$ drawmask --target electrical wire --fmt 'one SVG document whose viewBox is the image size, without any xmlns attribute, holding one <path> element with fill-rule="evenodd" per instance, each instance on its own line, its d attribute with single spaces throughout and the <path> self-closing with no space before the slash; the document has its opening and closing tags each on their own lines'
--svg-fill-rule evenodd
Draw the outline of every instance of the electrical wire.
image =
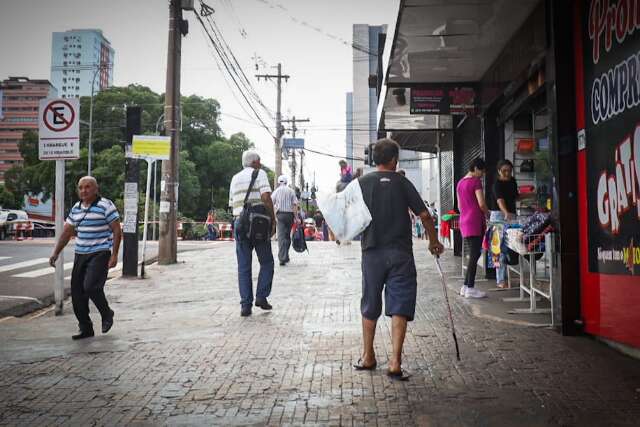
<svg viewBox="0 0 640 427">
<path fill-rule="evenodd" d="M 296 17 L 283 5 L 269 0 L 255 0 L 266 5 L 272 9 L 279 9 L 288 15 L 289 19 L 296 24 L 309 28 L 346 46 L 349 46 L 356 50 L 371 56 L 377 57 L 378 54 L 370 51 L 367 47 L 360 44 L 354 41 L 350 42 L 341 37 L 335 35 Z"/>
<path fill-rule="evenodd" d="M 360 161 L 364 161 L 364 158 L 342 156 L 334 154 L 322 152 L 311 149 L 304 147 L 306 148 L 302 149 L 304 151 L 323 156 L 341 159 L 352 160 Z"/>
<path fill-rule="evenodd" d="M 214 19 L 212 18 L 213 14 L 205 16 L 205 17 L 214 36 L 224 55 L 229 66 L 238 78 L 249 94 L 264 110 L 274 121 L 275 119 L 275 115 L 263 102 L 247 76 L 221 31 Z M 205 5 L 204 1 L 201 0 L 201 5 Z"/>
<path fill-rule="evenodd" d="M 274 138 L 276 137 L 271 130 L 265 123 L 260 115 L 256 110 L 245 94 L 241 85 L 238 81 L 237 76 L 232 72 L 228 63 L 224 60 L 225 56 L 221 49 L 221 46 L 214 40 L 214 36 L 211 35 L 206 26 L 199 13 L 196 12 L 195 14 L 202 27 L 222 62 L 228 74 L 231 78 L 235 86 L 237 87 L 240 94 L 259 122 L 266 131 Z"/>
</svg>

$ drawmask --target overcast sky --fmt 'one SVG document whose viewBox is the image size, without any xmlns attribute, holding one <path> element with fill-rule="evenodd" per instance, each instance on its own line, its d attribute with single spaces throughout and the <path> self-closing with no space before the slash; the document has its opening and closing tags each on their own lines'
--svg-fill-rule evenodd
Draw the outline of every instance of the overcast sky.
<svg viewBox="0 0 640 427">
<path fill-rule="evenodd" d="M 334 36 L 351 41 L 353 24 L 386 24 L 393 22 L 399 0 L 206 0 L 215 10 L 215 19 L 248 76 L 255 75 L 253 56 L 257 53 L 270 67 L 282 62 L 284 73 L 292 75 L 283 92 L 283 115 L 312 119 L 303 135 L 309 148 L 341 155 L 345 154 L 345 93 L 352 89 L 352 48 L 299 22 L 305 22 Z M 168 0 L 0 0 L 0 80 L 10 76 L 24 76 L 37 79 L 50 79 L 51 32 L 80 28 L 101 28 L 115 50 L 114 84 L 120 86 L 134 83 L 147 86 L 157 92 L 164 93 L 165 83 L 168 14 Z M 222 127 L 226 135 L 241 131 L 246 133 L 256 145 L 266 165 L 273 166 L 273 142 L 267 132 L 252 122 L 235 99 L 217 68 L 206 38 L 193 14 L 188 12 L 184 16 L 189 20 L 190 33 L 183 41 L 182 76 L 181 90 L 183 95 L 194 94 L 217 99 L 222 105 Z M 310 154 L 307 158 L 306 176 L 310 181 L 316 171 L 318 184 L 324 189 L 332 187 L 337 178 L 337 159 Z M 275 110 L 276 92 L 274 84 L 262 81 L 253 83 L 265 104 Z M 259 71 L 272 73 L 276 70 L 268 68 Z M 236 119 L 231 116 L 241 116 L 245 121 Z"/>
</svg>

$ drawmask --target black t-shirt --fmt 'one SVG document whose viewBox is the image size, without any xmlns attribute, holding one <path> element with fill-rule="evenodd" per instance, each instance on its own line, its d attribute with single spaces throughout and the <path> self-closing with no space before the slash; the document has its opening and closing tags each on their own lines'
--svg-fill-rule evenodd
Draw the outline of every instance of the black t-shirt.
<svg viewBox="0 0 640 427">
<path fill-rule="evenodd" d="M 393 247 L 412 252 L 412 231 L 409 210 L 418 215 L 425 211 L 426 207 L 421 197 L 411 182 L 403 176 L 395 172 L 373 172 L 360 177 L 359 180 L 364 200 L 372 216 L 372 221 L 363 234 L 361 243 L 363 252 L 369 249 Z"/>
<path fill-rule="evenodd" d="M 493 195 L 494 195 L 490 209 L 498 212 L 500 209 L 497 202 L 498 199 L 504 199 L 508 212 L 515 214 L 516 212 L 516 202 L 518 195 L 516 179 L 512 178 L 508 181 L 496 180 L 493 186 Z"/>
</svg>

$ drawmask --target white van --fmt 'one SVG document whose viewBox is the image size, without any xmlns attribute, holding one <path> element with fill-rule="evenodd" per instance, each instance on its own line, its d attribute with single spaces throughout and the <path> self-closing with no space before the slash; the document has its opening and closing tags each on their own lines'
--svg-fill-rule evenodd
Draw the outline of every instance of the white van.
<svg viewBox="0 0 640 427">
<path fill-rule="evenodd" d="M 0 240 L 5 240 L 9 235 L 13 225 L 17 221 L 29 221 L 28 215 L 25 211 L 19 210 L 0 209 Z"/>
</svg>

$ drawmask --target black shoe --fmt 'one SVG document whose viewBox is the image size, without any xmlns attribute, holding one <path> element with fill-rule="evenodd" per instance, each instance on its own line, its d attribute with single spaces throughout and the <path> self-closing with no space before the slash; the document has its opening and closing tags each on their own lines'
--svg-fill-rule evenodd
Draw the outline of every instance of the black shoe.
<svg viewBox="0 0 640 427">
<path fill-rule="evenodd" d="M 73 340 L 77 340 L 92 337 L 94 337 L 94 333 L 93 329 L 89 329 L 91 330 L 80 330 L 78 334 L 73 335 L 72 338 Z"/>
<path fill-rule="evenodd" d="M 242 306 L 241 311 L 241 316 L 243 317 L 247 317 L 251 315 L 252 314 L 252 310 L 251 306 Z"/>
<path fill-rule="evenodd" d="M 285 266 L 286 265 L 286 261 L 280 261 L 279 265 L 281 266 Z"/>
<path fill-rule="evenodd" d="M 266 298 L 262 299 L 256 299 L 255 305 L 258 307 L 259 307 L 264 310 L 270 310 L 273 308 L 272 307 L 268 302 Z"/>
<path fill-rule="evenodd" d="M 109 317 L 102 320 L 102 333 L 105 334 L 110 330 L 113 325 L 114 321 L 114 314 L 113 310 L 110 310 L 110 315 Z"/>
</svg>

